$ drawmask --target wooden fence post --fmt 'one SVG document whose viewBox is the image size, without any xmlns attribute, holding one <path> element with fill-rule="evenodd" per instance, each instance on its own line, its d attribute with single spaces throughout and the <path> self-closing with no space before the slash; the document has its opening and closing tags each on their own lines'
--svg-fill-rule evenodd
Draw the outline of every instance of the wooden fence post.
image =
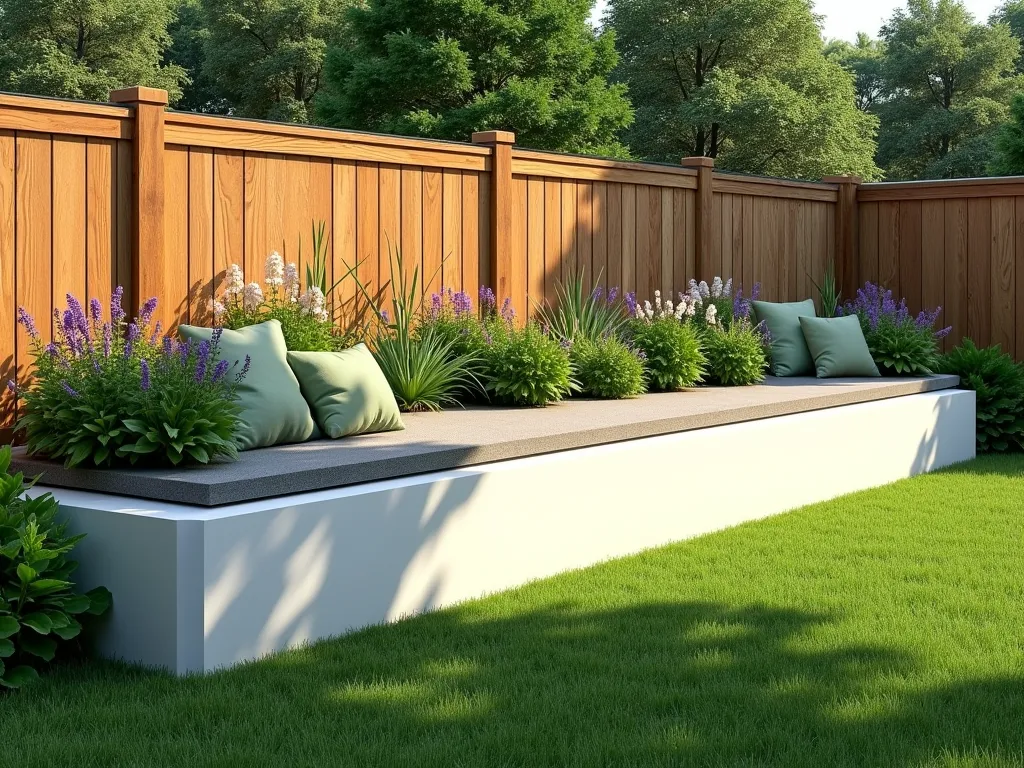
<svg viewBox="0 0 1024 768">
<path fill-rule="evenodd" d="M 513 226 L 512 147 L 515 143 L 515 134 L 507 131 L 476 132 L 472 136 L 472 143 L 492 148 L 490 199 L 490 283 L 499 301 L 503 297 L 512 296 L 513 281 L 512 272 L 514 268 L 512 240 Z"/>
<path fill-rule="evenodd" d="M 824 178 L 823 182 L 838 185 L 835 231 L 835 262 L 837 287 L 842 291 L 842 295 L 847 299 L 852 299 L 858 285 L 857 264 L 859 241 L 859 229 L 857 199 L 857 194 L 861 179 L 854 176 L 829 176 Z"/>
<path fill-rule="evenodd" d="M 110 102 L 124 104 L 134 108 L 133 161 L 131 292 L 128 306 L 137 307 L 150 297 L 160 297 L 165 320 L 170 318 L 166 302 L 174 297 L 167 297 L 164 287 L 164 207 L 165 109 L 168 103 L 168 93 L 163 90 L 138 86 L 111 91 Z"/>
<path fill-rule="evenodd" d="M 695 212 L 695 280 L 710 280 L 713 276 L 704 272 L 705 268 L 712 260 L 713 233 L 712 229 L 714 201 L 713 186 L 714 158 L 700 156 L 682 158 L 682 166 L 690 168 L 694 168 L 698 171 Z"/>
</svg>

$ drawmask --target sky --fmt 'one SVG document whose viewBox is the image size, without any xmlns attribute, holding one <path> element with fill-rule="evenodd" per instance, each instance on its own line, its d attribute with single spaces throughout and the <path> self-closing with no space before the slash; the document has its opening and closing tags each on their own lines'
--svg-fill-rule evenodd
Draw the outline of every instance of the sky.
<svg viewBox="0 0 1024 768">
<path fill-rule="evenodd" d="M 824 35 L 825 39 L 838 38 L 853 41 L 860 30 L 876 37 L 883 21 L 889 17 L 894 9 L 905 5 L 905 0 L 816 0 L 815 5 L 816 13 L 825 17 L 824 24 Z M 986 20 L 994 9 L 1001 4 L 1001 0 L 964 0 L 968 9 L 979 20 Z M 593 18 L 598 21 L 608 0 L 597 0 Z"/>
</svg>

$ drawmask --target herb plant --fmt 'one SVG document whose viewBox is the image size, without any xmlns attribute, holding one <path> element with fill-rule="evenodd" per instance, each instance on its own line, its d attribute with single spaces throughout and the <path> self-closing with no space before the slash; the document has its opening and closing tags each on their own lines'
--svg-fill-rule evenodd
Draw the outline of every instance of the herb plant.
<svg viewBox="0 0 1024 768">
<path fill-rule="evenodd" d="M 922 311 L 915 317 L 911 316 L 904 299 L 896 303 L 891 291 L 882 289 L 879 285 L 868 282 L 858 290 L 855 299 L 838 310 L 838 314 L 848 315 L 855 314 L 859 319 L 871 354 L 882 373 L 890 375 L 931 375 L 939 361 L 939 340 L 949 333 L 949 327 L 936 331 L 934 327 L 942 307 L 930 312 Z"/>
<path fill-rule="evenodd" d="M 237 458 L 234 435 L 239 423 L 234 388 L 226 362 L 208 370 L 216 346 L 178 347 L 168 338 L 159 343 L 160 327 L 149 328 L 157 303 L 153 298 L 144 304 L 135 320 L 127 324 L 121 304 L 122 289 L 118 286 L 111 299 L 109 321 L 103 321 L 100 301 L 90 300 L 88 317 L 77 299 L 70 295 L 57 329 L 55 342 L 44 343 L 32 318 L 21 308 L 18 317 L 31 339 L 34 370 L 28 387 L 9 386 L 21 400 L 24 414 L 16 428 L 24 433 L 28 452 L 64 462 L 68 466 L 87 464 L 101 468 L 121 463 L 176 464 Z"/>
<path fill-rule="evenodd" d="M 942 357 L 938 368 L 944 373 L 954 374 L 960 377 L 960 387 L 976 391 L 977 433 L 977 447 L 979 452 L 999 452 L 1024 450 L 1024 366 L 1017 363 L 997 345 L 980 349 L 969 339 L 964 339 L 962 344 Z"/>
<path fill-rule="evenodd" d="M 628 334 L 633 346 L 643 352 L 650 389 L 658 391 L 672 391 L 694 386 L 703 380 L 707 360 L 700 348 L 697 331 L 691 323 L 684 322 L 670 313 L 659 317 L 635 317 L 629 323 Z"/>
<path fill-rule="evenodd" d="M 67 556 L 83 536 L 67 536 L 65 523 L 57 522 L 58 504 L 49 493 L 31 499 L 25 496 L 32 484 L 25 485 L 23 474 L 10 475 L 11 448 L 7 446 L 0 448 L 0 687 L 18 688 L 38 679 L 38 669 L 54 659 L 59 649 L 75 640 L 83 629 L 79 619 L 84 615 L 98 616 L 106 612 L 111 602 L 110 593 L 103 587 L 96 588 L 83 595 L 75 593 L 70 578 L 78 564 Z"/>
<path fill-rule="evenodd" d="M 646 391 L 646 385 L 643 353 L 628 346 L 613 335 L 595 340 L 581 338 L 572 345 L 570 356 L 581 393 L 587 396 L 610 399 L 634 398 Z"/>
<path fill-rule="evenodd" d="M 719 326 L 707 328 L 701 336 L 701 344 L 707 359 L 707 368 L 710 381 L 724 386 L 745 386 L 759 383 L 764 380 L 768 362 L 764 342 L 757 328 L 747 318 L 737 318 L 727 327 Z"/>
<path fill-rule="evenodd" d="M 503 317 L 495 317 L 485 322 L 485 345 L 481 351 L 483 366 L 482 378 L 487 391 L 493 400 L 502 404 L 520 406 L 544 406 L 562 400 L 579 387 L 573 379 L 568 353 L 569 343 L 556 341 L 533 322 L 518 328 L 514 323 L 510 302 L 506 301 L 503 307 Z"/>
</svg>

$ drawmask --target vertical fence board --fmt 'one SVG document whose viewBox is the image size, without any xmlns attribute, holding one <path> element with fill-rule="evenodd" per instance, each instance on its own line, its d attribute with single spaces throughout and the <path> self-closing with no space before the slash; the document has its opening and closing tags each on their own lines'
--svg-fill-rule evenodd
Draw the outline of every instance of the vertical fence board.
<svg viewBox="0 0 1024 768">
<path fill-rule="evenodd" d="M 967 274 L 968 290 L 968 335 L 981 346 L 989 345 L 991 337 L 991 279 L 990 275 L 991 261 L 991 199 L 982 198 L 968 200 L 968 270 Z"/>
<path fill-rule="evenodd" d="M 608 231 L 609 227 L 608 206 L 608 185 L 604 182 L 596 182 L 593 186 L 592 209 L 593 248 L 592 253 L 593 266 L 592 271 L 592 279 L 595 284 L 599 282 L 606 287 L 610 287 L 608 272 Z"/>
<path fill-rule="evenodd" d="M 403 261 L 409 271 L 419 270 L 419 292 L 427 296 L 437 288 L 430 284 L 431 277 L 422 270 L 423 258 L 423 173 L 418 167 L 402 167 L 400 183 L 401 195 L 400 222 Z"/>
<path fill-rule="evenodd" d="M 909 306 L 918 308 L 921 303 L 922 243 L 922 201 L 914 200 L 900 203 L 899 220 L 900 224 L 899 239 L 899 288 L 893 291 L 906 298 Z"/>
<path fill-rule="evenodd" d="M 622 242 L 621 247 L 622 257 L 622 289 L 624 293 L 635 292 L 637 288 L 636 280 L 637 258 L 637 186 L 630 184 L 624 184 L 621 189 L 622 197 L 621 201 L 622 211 Z"/>
<path fill-rule="evenodd" d="M 218 296 L 222 294 L 224 276 L 230 264 L 244 266 L 246 247 L 245 243 L 246 221 L 246 161 L 242 153 L 237 151 L 217 150 L 214 157 L 213 182 L 214 205 L 213 210 L 213 255 L 214 293 Z"/>
<path fill-rule="evenodd" d="M 608 274 L 606 283 L 609 288 L 619 288 L 621 294 L 623 261 L 622 246 L 623 228 L 622 205 L 622 185 L 615 183 L 609 183 L 607 194 L 607 213 L 608 217 L 607 232 L 607 265 Z"/>
<path fill-rule="evenodd" d="M 675 252 L 674 239 L 674 214 L 672 188 L 660 188 L 661 206 L 661 251 L 660 256 L 661 272 L 658 278 L 663 295 L 667 301 L 672 298 L 675 280 L 674 269 Z"/>
<path fill-rule="evenodd" d="M 6 387 L 6 382 L 16 378 L 17 335 L 16 320 L 17 301 L 15 291 L 15 141 L 13 132 L 0 131 L 0 346 L 0 427 L 4 440 L 9 438 L 9 428 L 13 425 L 16 412 L 16 400 Z"/>
<path fill-rule="evenodd" d="M 19 134 L 16 140 L 16 305 L 24 307 L 35 320 L 43 341 L 51 340 L 52 280 L 51 217 L 51 142 L 47 135 Z M 19 328 L 17 350 L 18 383 L 24 382 L 30 366 L 29 339 L 24 328 Z"/>
<path fill-rule="evenodd" d="M 561 181 L 561 242 L 560 279 L 564 281 L 572 279 L 577 274 L 577 234 L 576 230 L 577 210 L 577 197 L 576 184 L 572 182 Z"/>
<path fill-rule="evenodd" d="M 526 303 L 522 311 L 532 317 L 536 315 L 536 306 L 543 306 L 545 293 L 545 212 L 544 181 L 540 178 L 530 178 L 527 182 L 527 261 L 528 279 Z"/>
<path fill-rule="evenodd" d="M 1014 197 L 1015 213 L 1015 235 L 1014 239 L 1015 259 L 1015 293 L 1016 297 L 1015 304 L 1015 313 L 1017 318 L 1024 319 L 1024 197 Z M 1024 361 L 1024 329 L 1017 329 L 1015 335 L 1015 356 L 1018 361 Z"/>
<path fill-rule="evenodd" d="M 480 176 L 476 173 L 468 172 L 463 174 L 462 183 L 463 238 L 462 253 L 462 287 L 471 297 L 475 297 L 481 284 L 480 275 L 481 255 L 481 233 L 479 229 L 480 187 Z M 484 237 L 488 236 L 485 230 Z"/>
<path fill-rule="evenodd" d="M 116 270 L 116 152 L 113 140 L 89 139 L 87 146 L 86 213 L 87 214 L 85 243 L 86 259 L 86 294 L 98 299 L 106 309 L 114 286 Z"/>
<path fill-rule="evenodd" d="M 899 293 L 899 223 L 900 205 L 897 201 L 879 204 L 878 228 L 879 232 L 878 255 L 878 282 L 895 293 Z"/>
<path fill-rule="evenodd" d="M 116 151 L 116 185 L 117 237 L 116 274 L 115 283 L 123 288 L 127 298 L 126 305 L 135 303 L 135 298 L 132 294 L 132 235 L 134 223 L 132 216 L 133 185 L 132 181 L 134 161 L 131 143 L 127 141 L 118 141 Z"/>
<path fill-rule="evenodd" d="M 462 177 L 461 172 L 445 169 L 442 178 L 442 217 L 442 251 L 443 255 L 442 284 L 455 290 L 461 290 L 462 278 L 461 264 L 462 260 Z"/>
<path fill-rule="evenodd" d="M 66 302 L 65 296 L 69 294 L 86 303 L 86 258 L 85 235 L 87 227 L 86 220 L 86 139 L 77 137 L 54 137 L 52 143 L 52 171 L 55 181 L 52 187 L 52 226 L 53 296 L 55 306 L 63 306 Z"/>
<path fill-rule="evenodd" d="M 645 300 L 653 300 L 650 275 L 654 267 L 653 249 L 651 242 L 651 231 L 650 222 L 652 215 L 652 207 L 650 199 L 650 188 L 644 185 L 637 185 L 636 190 L 636 232 L 635 236 L 636 250 L 634 279 L 637 298 L 641 303 Z"/>
<path fill-rule="evenodd" d="M 509 297 L 497 297 L 500 302 L 507 298 L 511 298 L 512 306 L 520 318 L 528 316 L 527 293 L 528 278 L 527 273 L 528 264 L 527 239 L 528 213 L 528 195 L 527 180 L 522 177 L 515 177 L 512 182 L 513 186 L 512 194 L 513 216 L 512 248 L 513 260 L 509 284 Z"/>
<path fill-rule="evenodd" d="M 944 275 L 945 253 L 944 222 L 944 204 L 942 200 L 927 200 L 922 203 L 921 231 L 922 235 L 922 295 L 921 299 L 923 307 L 930 309 L 944 305 Z M 940 316 L 941 323 L 947 319 L 948 313 Z"/>
<path fill-rule="evenodd" d="M 164 211 L 165 233 L 164 244 L 166 257 L 163 261 L 162 279 L 158 283 L 162 288 L 164 300 L 161 305 L 160 316 L 165 328 L 188 322 L 189 212 L 189 150 L 184 147 L 173 147 L 165 151 L 165 200 Z M 262 281 L 262 274 L 258 278 L 255 274 L 246 276 L 248 280 Z M 140 296 L 138 301 L 143 302 L 152 297 Z"/>
<path fill-rule="evenodd" d="M 944 205 L 945 227 L 945 260 L 944 283 L 945 305 L 947 309 L 947 322 L 953 326 L 952 343 L 957 343 L 968 331 L 968 291 L 967 268 L 968 240 L 967 200 L 945 200 Z"/>
<path fill-rule="evenodd" d="M 333 210 L 332 215 L 334 242 L 332 251 L 334 280 L 340 282 L 333 297 L 335 310 L 343 323 L 357 321 L 355 301 L 358 289 L 354 281 L 355 274 L 345 277 L 356 265 L 357 259 L 356 244 L 357 240 L 356 199 L 356 165 L 350 161 L 337 161 L 333 163 L 332 174 L 334 187 L 332 197 Z"/>
<path fill-rule="evenodd" d="M 193 148 L 189 153 L 189 188 L 188 197 L 189 219 L 188 244 L 188 315 L 190 324 L 208 325 L 213 322 L 212 303 L 214 292 L 213 219 L 214 215 L 213 186 L 214 167 L 212 150 Z"/>
<path fill-rule="evenodd" d="M 442 261 L 444 254 L 443 228 L 444 224 L 443 176 L 441 171 L 436 169 L 425 169 L 423 175 L 422 206 L 422 225 L 423 229 L 422 240 L 422 272 L 428 294 L 440 291 L 442 286 Z"/>
<path fill-rule="evenodd" d="M 868 281 L 878 281 L 878 247 L 879 239 L 878 234 L 879 220 L 878 203 L 860 203 L 859 208 L 860 227 L 859 242 L 858 271 L 858 283 L 862 284 Z"/>
<path fill-rule="evenodd" d="M 403 288 L 400 282 L 400 274 L 391 271 L 396 268 L 395 256 L 403 251 L 401 220 L 401 170 L 399 166 L 381 163 L 379 171 L 379 247 L 378 271 L 382 290 L 381 305 L 394 317 L 393 297 L 402 292 Z M 461 199 L 457 198 L 457 209 L 461 214 Z M 411 282 L 411 270 L 408 276 Z"/>
<path fill-rule="evenodd" d="M 375 300 L 380 296 L 383 281 L 379 268 L 380 234 L 378 209 L 379 171 L 377 164 L 360 162 L 356 168 L 356 240 L 359 265 L 357 272 L 360 281 Z M 361 296 L 357 298 L 357 307 L 365 307 L 365 297 Z"/>
<path fill-rule="evenodd" d="M 999 344 L 1004 351 L 1014 354 L 1016 341 L 1015 284 L 1016 276 L 1015 272 L 1014 223 L 1015 210 L 1014 199 L 1009 197 L 992 198 L 991 227 L 992 233 L 991 274 L 991 342 Z"/>
<path fill-rule="evenodd" d="M 562 230 L 561 217 L 562 213 L 561 192 L 561 183 L 555 180 L 545 179 L 544 184 L 545 273 L 544 292 L 545 298 L 550 302 L 554 303 L 557 299 L 557 286 L 561 276 L 560 268 L 561 260 L 561 234 Z"/>
<path fill-rule="evenodd" d="M 593 187 L 591 183 L 581 182 L 577 184 L 576 233 L 576 268 L 577 274 L 583 277 L 585 284 L 590 282 L 594 279 L 593 260 Z"/>
</svg>

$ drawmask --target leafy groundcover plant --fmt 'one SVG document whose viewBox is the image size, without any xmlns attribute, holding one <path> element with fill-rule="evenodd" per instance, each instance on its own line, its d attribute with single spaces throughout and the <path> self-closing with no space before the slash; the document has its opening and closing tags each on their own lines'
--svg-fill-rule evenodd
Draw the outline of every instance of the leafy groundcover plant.
<svg viewBox="0 0 1024 768">
<path fill-rule="evenodd" d="M 83 595 L 74 593 L 71 578 L 77 564 L 67 556 L 83 536 L 67 536 L 65 523 L 57 522 L 58 504 L 49 493 L 28 499 L 25 492 L 32 486 L 25 484 L 23 474 L 10 475 L 11 448 L 7 446 L 0 448 L 0 687 L 17 688 L 37 680 L 39 668 L 53 661 L 60 648 L 74 643 L 82 632 L 82 616 L 97 616 L 106 612 L 111 602 L 110 593 L 103 587 L 96 588 Z"/>
<path fill-rule="evenodd" d="M 964 339 L 962 344 L 943 356 L 939 364 L 939 371 L 960 376 L 960 387 L 976 391 L 977 406 L 977 446 L 979 452 L 999 452 L 1024 450 L 1024 366 L 1017 363 L 997 345 L 980 349 L 969 339 Z"/>
<path fill-rule="evenodd" d="M 948 334 L 952 328 L 934 329 L 942 307 L 930 312 L 922 311 L 915 317 L 911 316 L 904 300 L 895 301 L 891 291 L 868 281 L 857 293 L 854 300 L 845 304 L 838 312 L 842 315 L 856 315 L 859 319 L 871 354 L 883 375 L 898 376 L 931 375 L 939 362 L 939 340 Z"/>
<path fill-rule="evenodd" d="M 581 393 L 587 396 L 610 399 L 634 398 L 646 391 L 646 377 L 644 365 L 644 353 L 629 346 L 612 335 L 594 341 L 584 338 L 577 340 L 571 347 L 570 356 Z"/>
<path fill-rule="evenodd" d="M 212 343 L 178 344 L 168 338 L 160 339 L 160 327 L 149 328 L 157 303 L 153 298 L 145 303 L 136 319 L 129 323 L 121 306 L 122 289 L 118 287 L 111 298 L 109 320 L 103 321 L 101 304 L 97 299 L 90 300 L 88 317 L 75 297 L 67 295 L 68 308 L 62 314 L 55 312 L 56 340 L 44 343 L 31 316 L 19 308 L 19 321 L 30 335 L 34 369 L 29 386 L 20 389 L 8 384 L 20 399 L 24 415 L 16 427 L 24 433 L 28 451 L 74 466 L 85 464 L 103 467 L 126 463 L 173 464 L 237 459 L 234 437 L 239 423 L 234 384 L 246 374 L 248 364 L 234 373 L 226 361 L 213 365 L 217 352 L 217 336 Z"/>
</svg>

